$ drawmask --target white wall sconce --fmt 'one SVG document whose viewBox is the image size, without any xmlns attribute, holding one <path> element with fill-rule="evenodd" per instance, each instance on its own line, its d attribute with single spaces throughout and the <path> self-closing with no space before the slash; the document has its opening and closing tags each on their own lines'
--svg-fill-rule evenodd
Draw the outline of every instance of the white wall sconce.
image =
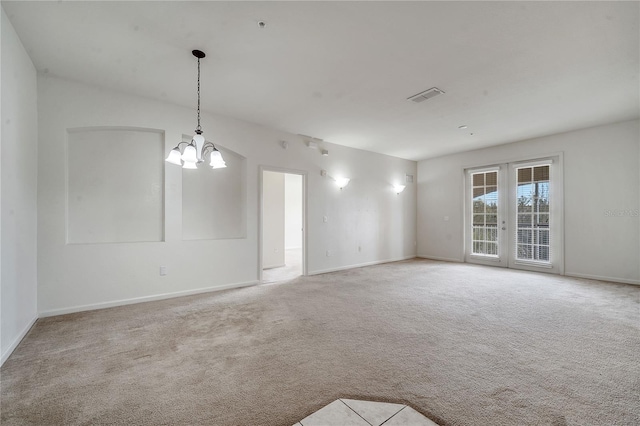
<svg viewBox="0 0 640 426">
<path fill-rule="evenodd" d="M 403 192 L 406 187 L 406 185 L 401 185 L 397 184 L 396 186 L 395 184 L 393 188 L 396 193 L 397 194 L 401 194 L 399 193 Z"/>
<path fill-rule="evenodd" d="M 342 190 L 343 188 L 347 186 L 351 179 L 343 177 L 341 178 L 335 178 L 336 185 Z"/>
</svg>

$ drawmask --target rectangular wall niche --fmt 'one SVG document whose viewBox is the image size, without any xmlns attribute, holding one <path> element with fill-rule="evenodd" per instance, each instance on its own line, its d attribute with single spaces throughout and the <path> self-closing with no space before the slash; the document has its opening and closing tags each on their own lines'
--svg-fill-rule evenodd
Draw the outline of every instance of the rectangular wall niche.
<svg viewBox="0 0 640 426">
<path fill-rule="evenodd" d="M 94 243 L 150 242 L 164 240 L 164 132 L 158 130 L 117 128 L 85 128 L 81 129 L 68 129 L 67 166 L 67 242 L 71 244 Z"/>
<path fill-rule="evenodd" d="M 246 158 L 232 151 L 216 145 L 226 162 L 227 168 L 213 169 L 207 166 L 208 161 L 200 165 L 198 169 L 182 169 L 183 195 L 183 240 L 204 240 L 246 238 Z"/>
</svg>

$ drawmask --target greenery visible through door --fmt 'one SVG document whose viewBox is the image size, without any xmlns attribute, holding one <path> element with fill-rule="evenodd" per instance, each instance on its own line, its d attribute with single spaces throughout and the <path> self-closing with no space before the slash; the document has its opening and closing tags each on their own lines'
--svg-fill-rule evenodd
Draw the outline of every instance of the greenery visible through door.
<svg viewBox="0 0 640 426">
<path fill-rule="evenodd" d="M 549 262 L 550 258 L 550 199 L 549 195 L 550 179 L 550 165 L 545 165 L 517 168 L 517 224 L 516 247 L 516 259 L 543 262 Z"/>
<path fill-rule="evenodd" d="M 498 257 L 498 171 L 492 171 L 488 172 L 472 173 L 472 194 L 473 215 L 472 254 Z"/>
</svg>

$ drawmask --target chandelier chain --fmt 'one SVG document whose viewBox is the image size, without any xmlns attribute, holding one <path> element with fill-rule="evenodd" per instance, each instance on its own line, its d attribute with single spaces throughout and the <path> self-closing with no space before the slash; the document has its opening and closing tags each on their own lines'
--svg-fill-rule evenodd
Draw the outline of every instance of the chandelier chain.
<svg viewBox="0 0 640 426">
<path fill-rule="evenodd" d="M 197 126 L 196 130 L 201 132 L 200 118 L 201 120 L 200 113 L 200 58 L 198 58 L 198 66 L 197 87 Z"/>
</svg>

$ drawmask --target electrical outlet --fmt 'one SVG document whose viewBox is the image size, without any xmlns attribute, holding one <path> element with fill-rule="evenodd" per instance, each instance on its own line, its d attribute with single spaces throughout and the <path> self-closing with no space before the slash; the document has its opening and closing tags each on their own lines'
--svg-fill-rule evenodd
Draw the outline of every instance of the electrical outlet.
<svg viewBox="0 0 640 426">
<path fill-rule="evenodd" d="M 166 276 L 167 274 L 167 267 L 165 266 L 160 266 L 159 271 L 160 276 Z"/>
<path fill-rule="evenodd" d="M 449 221 L 449 216 L 444 216 L 443 219 L 445 221 Z"/>
<path fill-rule="evenodd" d="M 358 252 L 361 252 L 362 249 L 361 246 L 358 246 Z"/>
<path fill-rule="evenodd" d="M 331 256 L 331 251 L 329 250 L 326 251 L 326 256 L 329 257 Z"/>
<path fill-rule="evenodd" d="M 328 218 L 327 216 L 323 216 L 323 222 L 326 223 L 328 222 Z"/>
</svg>

